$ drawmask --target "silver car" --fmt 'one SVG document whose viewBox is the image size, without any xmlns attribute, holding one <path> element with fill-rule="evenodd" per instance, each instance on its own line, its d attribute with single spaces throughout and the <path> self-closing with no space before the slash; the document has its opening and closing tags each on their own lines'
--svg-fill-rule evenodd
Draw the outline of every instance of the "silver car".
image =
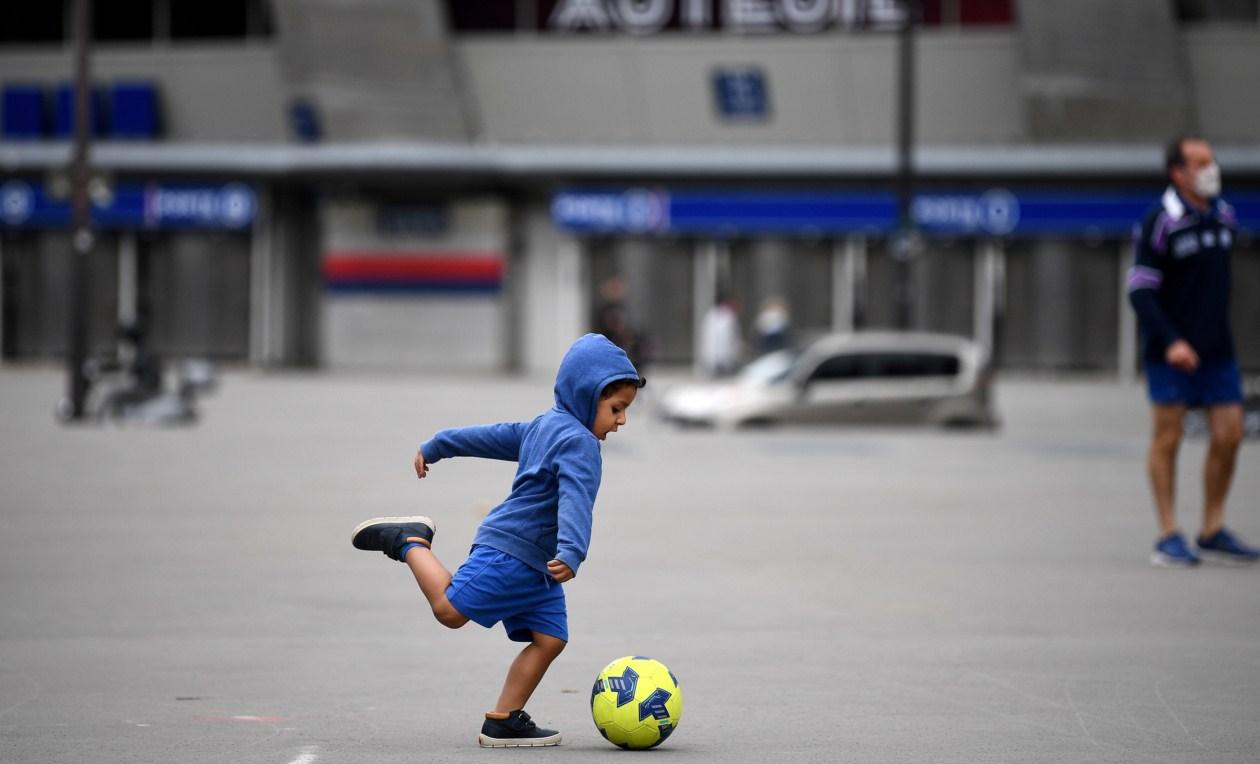
<svg viewBox="0 0 1260 764">
<path fill-rule="evenodd" d="M 991 404 L 992 375 L 987 350 L 967 338 L 939 334 L 872 331 L 825 336 L 800 351 L 779 351 L 756 359 L 731 380 L 676 386 L 663 392 L 658 413 L 675 423 L 727 427 L 778 423 L 933 424 L 947 426 L 995 427 L 998 421 Z"/>
</svg>

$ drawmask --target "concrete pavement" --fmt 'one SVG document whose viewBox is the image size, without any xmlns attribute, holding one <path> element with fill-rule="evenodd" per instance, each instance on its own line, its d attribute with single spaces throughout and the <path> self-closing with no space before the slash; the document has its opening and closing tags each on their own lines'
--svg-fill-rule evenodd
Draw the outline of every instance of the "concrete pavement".
<svg viewBox="0 0 1260 764">
<path fill-rule="evenodd" d="M 64 428 L 50 414 L 63 382 L 56 370 L 4 368 L 0 381 L 0 762 L 106 762 L 406 762 L 516 759 L 586 761 L 625 755 L 602 741 L 590 721 L 586 697 L 602 665 L 626 653 L 653 655 L 675 670 L 686 696 L 681 727 L 654 756 L 709 762 L 1253 762 L 1260 759 L 1260 569 L 1151 570 L 1146 561 L 1155 530 L 1143 469 L 1147 424 L 1141 390 L 1105 382 L 1000 381 L 998 406 L 1007 424 L 996 434 L 908 430 L 784 429 L 732 434 L 672 430 L 650 418 L 651 385 L 623 431 L 609 438 L 590 558 L 567 589 L 573 639 L 528 706 L 537 721 L 565 733 L 563 747 L 536 751 L 482 751 L 475 742 L 481 712 L 491 706 L 515 647 L 497 630 L 445 630 L 429 617 L 405 567 L 350 548 L 349 531 L 359 519 L 381 514 L 422 512 L 438 518 L 437 553 L 452 567 L 460 562 L 479 519 L 509 488 L 513 464 L 472 460 L 439 463 L 421 484 L 409 470 L 416 444 L 441 426 L 530 417 L 550 404 L 549 380 L 233 373 L 205 404 L 205 420 L 193 429 Z M 1252 443 L 1244 447 L 1227 520 L 1243 536 L 1260 542 L 1260 480 Z M 1180 478 L 1183 528 L 1196 530 L 1202 442 L 1183 448 Z"/>
</svg>

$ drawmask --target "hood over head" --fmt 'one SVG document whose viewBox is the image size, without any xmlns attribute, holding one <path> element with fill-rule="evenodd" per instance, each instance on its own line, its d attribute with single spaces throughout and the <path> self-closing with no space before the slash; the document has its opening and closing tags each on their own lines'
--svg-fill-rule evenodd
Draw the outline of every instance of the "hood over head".
<svg viewBox="0 0 1260 764">
<path fill-rule="evenodd" d="M 554 388 L 556 407 L 572 415 L 588 429 L 592 428 L 596 415 L 600 394 L 607 385 L 621 379 L 640 379 L 638 373 L 626 354 L 622 349 L 600 334 L 587 334 L 575 341 L 563 358 L 558 371 Z"/>
</svg>

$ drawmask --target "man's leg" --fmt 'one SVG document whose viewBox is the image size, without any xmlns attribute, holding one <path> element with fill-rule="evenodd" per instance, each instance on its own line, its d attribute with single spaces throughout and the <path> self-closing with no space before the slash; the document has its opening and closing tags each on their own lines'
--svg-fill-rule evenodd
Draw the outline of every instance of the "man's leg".
<svg viewBox="0 0 1260 764">
<path fill-rule="evenodd" d="M 431 549 L 423 545 L 413 546 L 406 554 L 405 562 L 411 570 L 423 594 L 428 601 L 437 620 L 448 628 L 458 628 L 467 623 L 468 618 L 455 609 L 446 597 L 446 590 L 450 584 L 452 575 L 435 556 Z"/>
<path fill-rule="evenodd" d="M 1152 409 L 1153 435 L 1148 455 L 1148 470 L 1156 506 L 1160 537 L 1163 538 L 1177 529 L 1174 505 L 1176 458 L 1182 435 L 1182 419 L 1186 410 L 1185 405 L 1175 404 L 1171 405 L 1153 404 Z"/>
<path fill-rule="evenodd" d="M 1227 404 L 1208 407 L 1207 414 L 1210 436 L 1210 442 L 1204 468 L 1204 513 L 1201 537 L 1210 537 L 1222 528 L 1226 498 L 1232 481 L 1237 455 L 1243 436 L 1243 407 L 1239 404 Z"/>
<path fill-rule="evenodd" d="M 563 650 L 567 644 L 564 640 L 535 631 L 532 640 L 518 655 L 510 667 L 500 696 L 494 710 L 497 714 L 505 714 L 523 708 L 552 662 Z"/>
</svg>

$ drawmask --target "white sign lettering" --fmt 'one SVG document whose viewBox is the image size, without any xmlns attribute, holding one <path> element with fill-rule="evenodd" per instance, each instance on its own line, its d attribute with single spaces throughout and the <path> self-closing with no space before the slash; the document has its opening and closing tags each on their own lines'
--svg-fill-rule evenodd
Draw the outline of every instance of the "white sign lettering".
<svg viewBox="0 0 1260 764">
<path fill-rule="evenodd" d="M 835 0 L 785 0 L 778 7 L 780 21 L 788 28 L 796 32 L 811 32 L 820 30 L 826 27 L 829 22 L 836 17 Z"/>
<path fill-rule="evenodd" d="M 701 29 L 710 26 L 712 20 L 710 0 L 682 0 L 679 11 L 680 15 L 680 22 L 683 27 L 689 29 Z"/>
<path fill-rule="evenodd" d="M 615 0 L 616 15 L 625 29 L 637 34 L 645 34 L 658 31 L 669 22 L 673 9 L 671 0 Z"/>
<path fill-rule="evenodd" d="M 819 32 L 833 27 L 848 29 L 863 27 L 886 29 L 899 27 L 905 17 L 904 0 L 559 0 L 548 18 L 547 28 L 560 31 L 620 31 L 635 34 L 651 34 L 671 26 L 686 31 L 725 29 L 747 33 L 770 32 L 785 30 L 803 33 Z"/>
<path fill-rule="evenodd" d="M 773 30 L 777 26 L 774 11 L 769 0 L 726 0 L 725 16 L 731 27 L 744 31 L 766 31 Z"/>
<path fill-rule="evenodd" d="M 605 10 L 603 0 L 565 0 L 556 6 L 549 20 L 549 26 L 556 29 L 575 30 L 589 28 L 603 30 L 612 27 L 610 14 Z"/>
<path fill-rule="evenodd" d="M 925 194 L 915 198 L 912 208 L 912 216 L 918 225 L 931 229 L 1004 235 L 1013 231 L 1018 223 L 1020 214 L 1018 200 L 1009 192 L 1004 189 L 992 189 L 978 196 Z"/>
</svg>

